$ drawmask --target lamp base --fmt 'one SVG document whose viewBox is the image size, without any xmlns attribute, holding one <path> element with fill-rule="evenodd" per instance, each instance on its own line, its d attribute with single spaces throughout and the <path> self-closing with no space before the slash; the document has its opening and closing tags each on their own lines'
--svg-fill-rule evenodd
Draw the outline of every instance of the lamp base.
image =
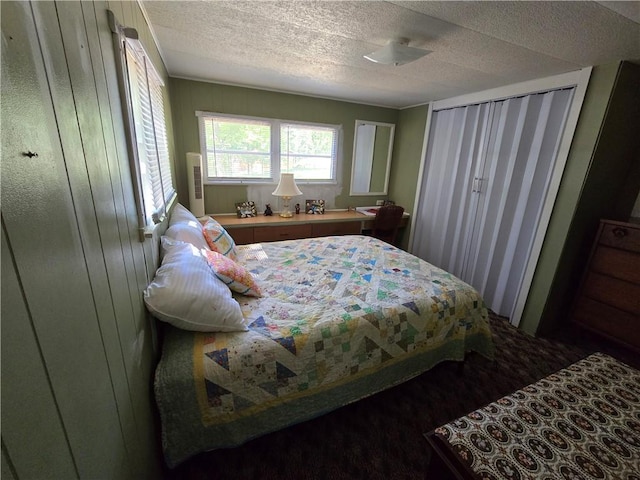
<svg viewBox="0 0 640 480">
<path fill-rule="evenodd" d="M 291 218 L 293 215 L 290 209 L 290 203 L 291 197 L 289 196 L 282 196 L 282 204 L 283 202 L 282 208 L 279 214 L 280 217 L 287 218 Z"/>
</svg>

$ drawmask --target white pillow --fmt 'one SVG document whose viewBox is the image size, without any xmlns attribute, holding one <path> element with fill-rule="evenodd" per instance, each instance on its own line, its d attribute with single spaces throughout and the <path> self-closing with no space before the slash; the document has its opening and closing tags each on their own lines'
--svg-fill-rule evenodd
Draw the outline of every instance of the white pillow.
<svg viewBox="0 0 640 480">
<path fill-rule="evenodd" d="M 171 213 L 169 221 L 169 226 L 179 223 L 186 223 L 199 224 L 198 219 L 185 207 L 179 203 L 177 203 Z"/>
<path fill-rule="evenodd" d="M 166 236 L 174 240 L 192 244 L 194 246 L 199 249 L 211 250 L 203 233 L 202 225 L 196 221 L 196 225 L 192 225 L 192 222 L 186 223 L 177 223 L 169 227 L 165 233 Z"/>
<path fill-rule="evenodd" d="M 230 289 L 216 277 L 199 249 L 188 243 L 177 242 L 163 236 L 161 241 L 165 256 L 153 280 L 144 291 L 144 300 L 150 312 L 158 319 L 169 323 L 178 328 L 196 331 L 214 331 L 223 332 L 248 330 L 247 325 L 237 301 L 232 297 Z"/>
</svg>

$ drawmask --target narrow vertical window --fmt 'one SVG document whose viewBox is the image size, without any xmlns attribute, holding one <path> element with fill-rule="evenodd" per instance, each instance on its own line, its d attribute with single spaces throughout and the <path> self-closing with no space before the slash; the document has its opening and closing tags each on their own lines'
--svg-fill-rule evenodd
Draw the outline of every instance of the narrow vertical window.
<svg viewBox="0 0 640 480">
<path fill-rule="evenodd" d="M 163 96 L 163 83 L 146 54 L 140 42 L 127 38 L 125 46 L 131 111 L 133 120 L 133 127 L 141 180 L 144 215 L 148 224 L 160 221 L 166 214 L 166 207 L 176 192 L 173 184 L 167 140 Z"/>
<path fill-rule="evenodd" d="M 168 209 L 177 196 L 172 175 L 166 128 L 164 106 L 164 84 L 138 38 L 138 32 L 134 29 L 120 25 L 111 11 L 107 10 L 109 25 L 113 36 L 116 70 L 117 70 L 129 160 L 135 197 L 138 224 L 141 242 L 143 241 L 148 228 L 161 221 L 166 217 Z"/>
</svg>

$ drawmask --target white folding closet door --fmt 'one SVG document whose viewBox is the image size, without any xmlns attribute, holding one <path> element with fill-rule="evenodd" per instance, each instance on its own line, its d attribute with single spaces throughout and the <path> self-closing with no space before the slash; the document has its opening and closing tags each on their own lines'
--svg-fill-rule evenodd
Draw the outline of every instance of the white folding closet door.
<svg viewBox="0 0 640 480">
<path fill-rule="evenodd" d="M 420 193 L 421 203 L 416 214 L 419 225 L 415 232 L 413 253 L 422 258 L 458 276 L 479 290 L 488 306 L 500 315 L 511 316 L 517 299 L 549 184 L 574 89 L 565 89 L 443 111 L 434 112 L 430 134 L 424 175 Z M 486 120 L 475 124 L 475 132 L 469 131 L 472 124 L 462 121 L 471 108 L 486 114 Z M 472 137 L 474 149 L 457 148 Z M 446 130 L 441 128 L 443 119 L 449 120 Z"/>
<path fill-rule="evenodd" d="M 572 96 L 572 90 L 561 90 L 511 99 L 495 103 L 480 192 L 474 231 L 470 244 L 471 248 L 463 278 L 479 290 L 487 303 L 496 312 L 502 315 L 511 316 L 531 248 L 531 244 L 539 221 L 541 209 L 548 190 L 549 182 Z"/>
<path fill-rule="evenodd" d="M 477 199 L 472 193 L 472 184 L 483 147 L 482 138 L 488 126 L 489 104 L 482 104 L 435 112 L 432 119 L 428 146 L 426 171 L 420 188 L 422 203 L 416 214 L 415 233 L 412 253 L 458 276 L 462 275 L 465 258 L 458 253 L 468 247 L 467 243 L 473 223 L 471 219 Z"/>
</svg>

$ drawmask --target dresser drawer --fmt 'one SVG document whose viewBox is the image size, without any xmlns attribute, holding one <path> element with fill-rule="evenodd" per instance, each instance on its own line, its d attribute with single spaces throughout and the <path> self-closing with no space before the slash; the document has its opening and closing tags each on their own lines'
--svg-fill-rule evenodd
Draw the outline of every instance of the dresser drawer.
<svg viewBox="0 0 640 480">
<path fill-rule="evenodd" d="M 625 344 L 640 351 L 640 225 L 602 219 L 600 228 L 584 275 L 579 293 L 573 308 L 572 319 L 575 323 L 602 334 L 611 339 Z"/>
<path fill-rule="evenodd" d="M 334 223 L 320 223 L 312 225 L 312 235 L 315 237 L 337 235 L 361 234 L 361 222 L 336 222 Z"/>
<path fill-rule="evenodd" d="M 602 231 L 599 240 L 599 244 L 640 253 L 640 228 L 626 224 L 604 223 Z"/>
<path fill-rule="evenodd" d="M 312 237 L 312 229 L 310 224 L 302 224 L 300 225 L 268 226 L 269 227 L 254 227 L 254 243 L 264 242 L 298 239 Z"/>
<path fill-rule="evenodd" d="M 591 270 L 595 272 L 603 274 L 633 283 L 640 284 L 640 253 L 617 249 L 602 245 L 600 245 L 595 252 L 591 261 Z"/>
<path fill-rule="evenodd" d="M 602 303 L 610 305 L 640 317 L 640 285 L 634 284 L 591 271 L 587 277 L 583 289 L 583 295 L 596 300 Z"/>
<path fill-rule="evenodd" d="M 640 348 L 640 318 L 610 306 L 589 298 L 582 298 L 574 312 L 574 321 L 590 329 L 622 342 L 633 347 Z"/>
</svg>

